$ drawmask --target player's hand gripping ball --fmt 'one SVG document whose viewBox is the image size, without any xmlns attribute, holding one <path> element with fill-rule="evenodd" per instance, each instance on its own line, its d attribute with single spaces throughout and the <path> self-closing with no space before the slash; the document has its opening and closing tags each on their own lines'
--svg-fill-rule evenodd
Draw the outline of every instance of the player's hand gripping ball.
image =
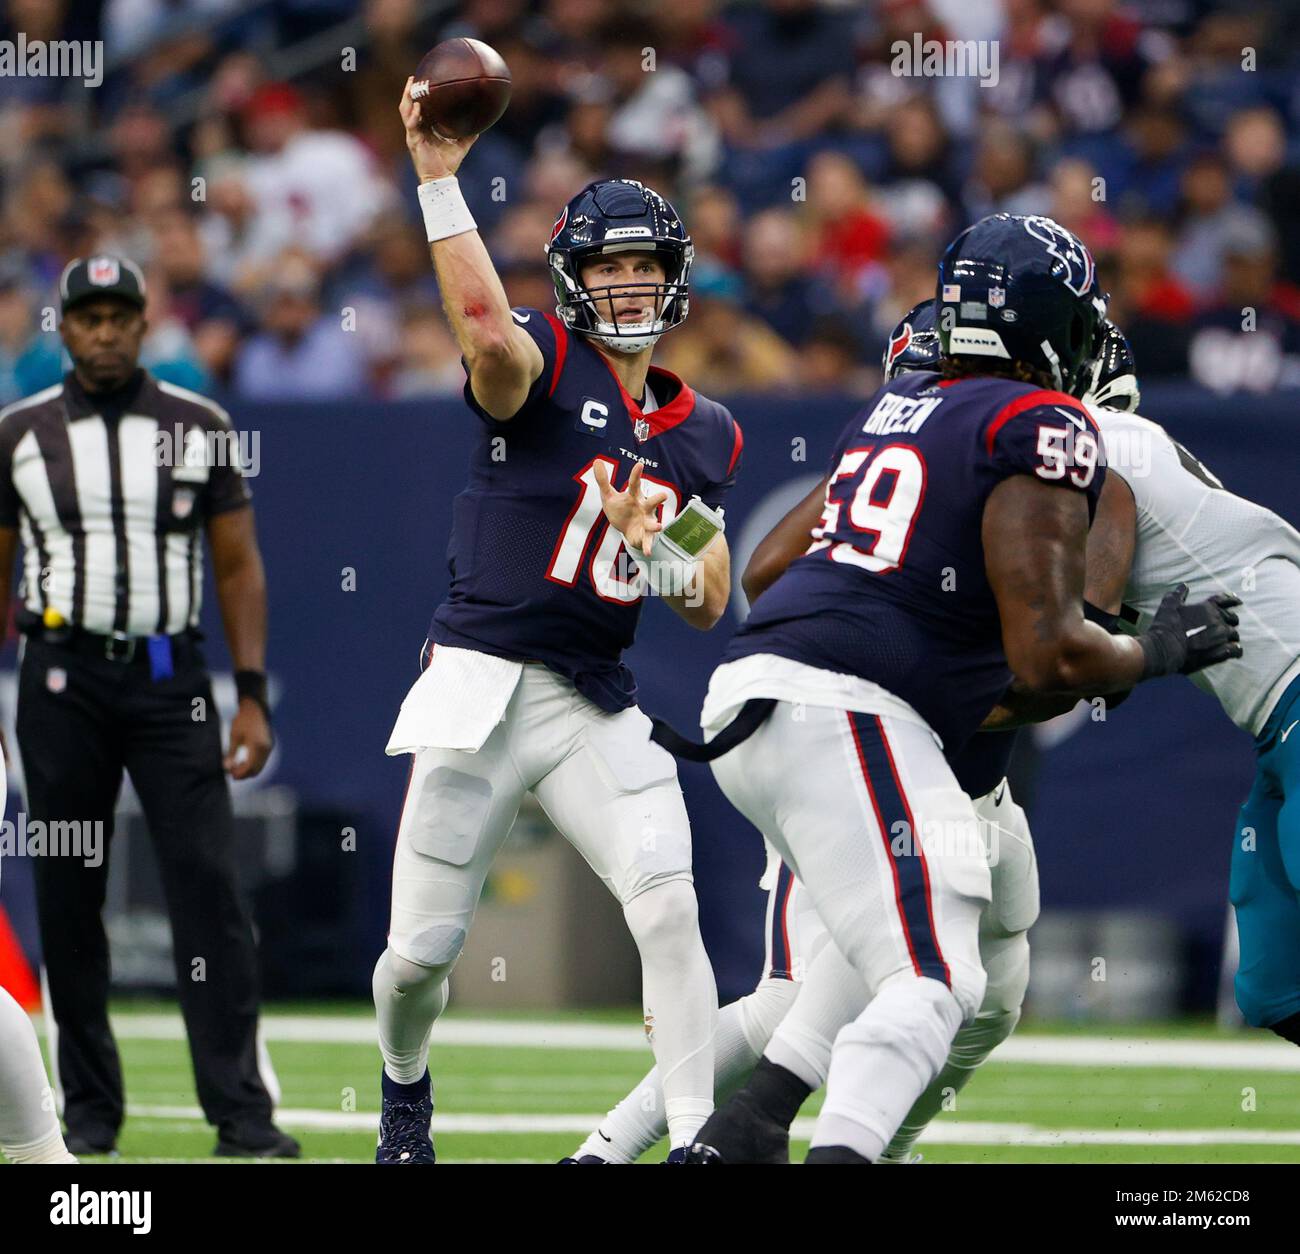
<svg viewBox="0 0 1300 1254">
<path fill-rule="evenodd" d="M 455 38 L 439 43 L 421 59 L 410 87 L 411 98 L 419 107 L 421 124 L 446 139 L 466 139 L 482 133 L 498 121 L 509 103 L 511 88 L 510 72 L 502 57 L 487 44 L 471 38 Z"/>
</svg>

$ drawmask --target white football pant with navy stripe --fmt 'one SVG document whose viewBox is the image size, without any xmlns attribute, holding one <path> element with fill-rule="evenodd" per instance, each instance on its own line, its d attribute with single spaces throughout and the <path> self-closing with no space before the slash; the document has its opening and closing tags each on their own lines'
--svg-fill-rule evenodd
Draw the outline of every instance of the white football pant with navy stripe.
<svg viewBox="0 0 1300 1254">
<path fill-rule="evenodd" d="M 835 1039 L 826 1100 L 813 1145 L 846 1144 L 872 1160 L 881 1156 L 914 1102 L 940 1071 L 960 1024 L 974 1019 L 983 1001 L 987 981 L 979 952 L 979 922 L 991 895 L 989 868 L 972 802 L 957 784 L 933 733 L 920 719 L 899 716 L 896 702 L 882 701 L 880 714 L 780 700 L 769 719 L 748 739 L 713 763 L 714 774 L 727 797 L 760 830 L 797 878 L 839 953 L 860 979 L 870 999 L 865 1010 Z"/>
</svg>

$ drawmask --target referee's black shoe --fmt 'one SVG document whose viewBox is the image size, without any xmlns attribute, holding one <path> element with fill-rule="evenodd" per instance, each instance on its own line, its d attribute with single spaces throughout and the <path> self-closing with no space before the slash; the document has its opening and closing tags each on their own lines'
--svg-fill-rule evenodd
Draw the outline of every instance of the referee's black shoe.
<svg viewBox="0 0 1300 1254">
<path fill-rule="evenodd" d="M 254 1126 L 232 1126 L 221 1129 L 212 1156 L 230 1158 L 263 1158 L 296 1159 L 301 1157 L 301 1147 L 297 1140 L 269 1124 Z"/>
<path fill-rule="evenodd" d="M 114 1135 L 110 1133 L 98 1133 L 76 1132 L 69 1130 L 65 1138 L 65 1143 L 70 1153 L 79 1158 L 89 1156 L 116 1156 L 117 1152 Z"/>
</svg>

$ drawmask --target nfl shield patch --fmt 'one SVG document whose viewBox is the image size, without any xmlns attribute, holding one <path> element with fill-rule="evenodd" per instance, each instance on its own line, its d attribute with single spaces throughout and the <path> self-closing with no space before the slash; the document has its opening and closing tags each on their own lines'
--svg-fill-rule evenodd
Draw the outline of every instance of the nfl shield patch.
<svg viewBox="0 0 1300 1254">
<path fill-rule="evenodd" d="M 650 437 L 650 423 L 644 418 L 640 418 L 634 423 L 633 432 L 635 440 L 639 443 L 643 442 Z"/>
<path fill-rule="evenodd" d="M 47 672 L 46 682 L 48 691 L 55 694 L 59 694 L 65 691 L 67 686 L 67 673 L 65 669 L 60 667 L 50 667 Z"/>
<path fill-rule="evenodd" d="M 90 283 L 97 286 L 111 286 L 117 284 L 120 279 L 120 267 L 117 259 L 110 257 L 97 257 L 89 260 L 87 264 L 87 276 Z"/>
<path fill-rule="evenodd" d="M 183 520 L 189 517 L 193 509 L 195 498 L 194 490 L 187 488 L 176 488 L 173 494 L 172 508 L 174 517 L 179 520 Z"/>
<path fill-rule="evenodd" d="M 995 309 L 1004 307 L 1006 296 L 1005 289 L 999 286 L 994 286 L 989 288 L 988 293 L 988 306 Z"/>
</svg>

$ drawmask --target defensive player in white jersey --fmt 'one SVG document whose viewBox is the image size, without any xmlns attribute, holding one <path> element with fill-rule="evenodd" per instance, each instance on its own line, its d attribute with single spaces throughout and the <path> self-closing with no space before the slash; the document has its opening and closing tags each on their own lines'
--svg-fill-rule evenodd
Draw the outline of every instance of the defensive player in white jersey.
<svg viewBox="0 0 1300 1254">
<path fill-rule="evenodd" d="M 48 1083 L 36 1035 L 29 1017 L 16 1000 L 0 986 L 0 1154 L 14 1163 L 74 1163 L 78 1160 L 67 1150 L 56 1113 L 52 1089 Z M 0 810 L 6 793 L 4 761 L 0 757 Z"/>
<path fill-rule="evenodd" d="M 1015 732 L 978 735 L 951 763 L 958 783 L 972 798 L 990 860 L 991 899 L 980 917 L 979 953 L 989 979 L 977 1016 L 957 1032 L 944 1067 L 910 1109 L 879 1162 L 911 1162 L 916 1141 L 940 1109 L 954 1109 L 954 1099 L 991 1052 L 1012 1033 L 1019 1020 L 1029 974 L 1028 930 L 1039 915 L 1039 889 L 1036 859 L 1026 814 L 1013 798 L 1006 774 Z M 715 1040 L 715 1101 L 722 1102 L 745 1080 L 778 1031 L 785 1034 L 800 1057 L 815 1059 L 814 1066 L 828 1065 L 834 1037 L 867 1004 L 868 992 L 852 968 L 830 957 L 821 964 L 818 980 L 806 995 L 800 992 L 807 973 L 829 936 L 804 888 L 769 845 L 767 866 L 760 886 L 767 891 L 763 974 L 754 991 L 721 1008 Z M 612 1109 L 565 1164 L 590 1165 L 633 1162 L 666 1134 L 656 1068 Z M 757 545 L 741 580 L 748 599 L 753 603 L 807 547 L 824 505 L 826 484 L 824 479 Z M 939 361 L 939 339 L 931 300 L 911 309 L 894 329 L 881 362 L 886 382 L 911 370 L 935 370 Z M 798 996 L 798 1012 L 786 1018 Z"/>
<path fill-rule="evenodd" d="M 1148 623 L 1168 587 L 1185 584 L 1192 599 L 1223 592 L 1241 597 L 1239 633 L 1244 655 L 1193 675 L 1192 682 L 1215 697 L 1235 724 L 1255 738 L 1258 774 L 1240 814 L 1232 854 L 1230 889 L 1240 940 L 1240 961 L 1234 989 L 1245 1020 L 1300 1045 L 1300 533 L 1274 512 L 1227 490 L 1217 477 L 1158 425 L 1134 413 L 1139 397 L 1131 353 L 1120 331 L 1111 326 L 1100 367 L 1107 376 L 1088 404 L 1101 430 L 1110 471 L 1089 539 L 1086 597 L 1092 604 L 1117 615 L 1120 630 L 1138 631 Z"/>
</svg>

